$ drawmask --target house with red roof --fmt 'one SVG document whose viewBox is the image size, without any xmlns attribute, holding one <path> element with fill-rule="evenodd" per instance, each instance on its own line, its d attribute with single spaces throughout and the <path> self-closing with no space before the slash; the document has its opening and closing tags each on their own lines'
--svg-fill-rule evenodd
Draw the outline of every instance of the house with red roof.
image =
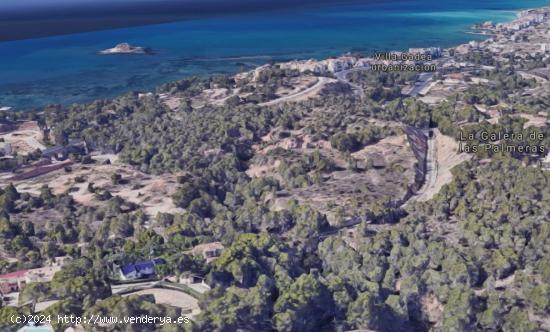
<svg viewBox="0 0 550 332">
<path fill-rule="evenodd" d="M 4 295 L 22 290 L 25 286 L 27 282 L 27 275 L 30 270 L 21 270 L 19 271 L 13 272 L 1 275 L 0 276 L 0 292 Z"/>
</svg>

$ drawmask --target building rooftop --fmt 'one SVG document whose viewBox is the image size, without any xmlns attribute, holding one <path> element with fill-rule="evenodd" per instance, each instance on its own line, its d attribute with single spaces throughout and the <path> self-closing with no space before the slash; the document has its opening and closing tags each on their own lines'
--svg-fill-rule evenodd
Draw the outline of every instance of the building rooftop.
<svg viewBox="0 0 550 332">
<path fill-rule="evenodd" d="M 121 272 L 125 275 L 127 275 L 133 272 L 139 272 L 147 269 L 154 268 L 154 264 L 151 260 L 147 262 L 139 262 L 132 264 L 125 265 L 121 267 Z"/>
<path fill-rule="evenodd" d="M 17 271 L 1 275 L 0 276 L 0 280 L 5 279 L 15 279 L 25 277 L 26 273 L 27 275 L 28 270 L 19 270 L 21 271 Z"/>
<path fill-rule="evenodd" d="M 121 272 L 125 275 L 127 275 L 133 272 L 135 272 L 139 273 L 146 270 L 150 269 L 154 269 L 156 265 L 167 263 L 162 259 L 157 258 L 149 261 L 143 261 L 125 265 L 120 268 Z"/>
</svg>

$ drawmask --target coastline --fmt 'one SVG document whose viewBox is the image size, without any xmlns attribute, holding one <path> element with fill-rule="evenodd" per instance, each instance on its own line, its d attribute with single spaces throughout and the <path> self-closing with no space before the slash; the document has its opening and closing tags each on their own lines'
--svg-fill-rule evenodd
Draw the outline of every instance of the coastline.
<svg viewBox="0 0 550 332">
<path fill-rule="evenodd" d="M 215 49 L 211 51 L 212 57 L 202 55 L 185 58 L 174 58 L 173 52 L 152 44 L 151 46 L 160 51 L 158 55 L 149 59 L 138 59 L 135 65 L 127 64 L 124 58 L 101 60 L 92 57 L 97 53 L 97 49 L 85 56 L 77 55 L 68 61 L 79 62 L 71 67 L 78 68 L 80 62 L 93 63 L 84 71 L 69 70 L 65 68 L 55 69 L 55 65 L 49 63 L 45 64 L 53 69 L 47 71 L 56 76 L 44 78 L 40 76 L 47 72 L 41 69 L 40 60 L 32 59 L 33 63 L 39 64 L 36 68 L 15 70 L 18 66 L 14 64 L 13 69 L 6 68 L 6 81 L 0 83 L 0 105 L 9 106 L 18 111 L 32 110 L 34 108 L 41 108 L 48 104 L 60 104 L 87 103 L 97 99 L 113 98 L 131 91 L 149 91 L 160 85 L 193 76 L 206 77 L 217 74 L 237 74 L 243 70 L 253 69 L 263 63 L 282 62 L 295 58 L 304 59 L 324 59 L 341 56 L 345 51 L 338 53 L 329 49 L 316 51 L 300 52 L 296 55 L 280 50 L 280 55 L 268 53 L 258 53 L 263 55 L 231 53 L 218 55 Z M 491 37 L 487 35 L 477 35 L 473 38 L 467 38 L 469 34 L 462 31 L 459 43 L 442 43 L 444 47 L 453 48 L 473 40 L 480 41 Z M 122 38 L 110 43 L 106 46 L 127 40 L 133 44 L 151 45 L 148 41 L 141 42 Z M 428 45 L 429 42 L 411 44 L 410 47 L 440 46 L 439 40 Z M 48 51 L 48 59 L 66 52 L 62 50 Z M 102 67 L 114 69 L 113 74 L 103 70 Z M 387 50 L 405 48 L 410 46 L 386 48 Z M 243 64 L 237 59 L 252 59 Z M 354 51 L 353 47 L 346 47 L 347 51 Z M 414 39 L 422 40 L 421 36 L 414 36 Z M 360 50 L 356 51 L 365 54 L 369 51 Z M 515 10 L 516 17 L 522 10 Z M 115 75 L 115 71 L 121 71 L 121 75 Z M 177 54 L 187 51 L 178 49 Z M 426 41 L 434 38 L 426 36 Z M 38 70 L 36 78 L 32 74 Z M 175 38 L 173 44 L 179 44 Z M 323 55 L 323 53 L 329 53 L 334 55 Z M 40 43 L 51 43 L 44 40 Z M 195 61 L 195 57 L 201 60 Z"/>
<path fill-rule="evenodd" d="M 506 29 L 521 22 L 523 16 L 535 11 L 550 11 L 550 6 L 545 6 L 543 7 L 531 8 L 515 11 L 515 18 L 509 21 L 501 22 L 495 24 L 494 28 L 499 27 L 502 29 Z M 498 34 L 485 31 L 484 32 L 466 31 L 463 33 L 474 35 L 487 37 L 481 41 L 477 40 L 469 40 L 463 43 L 445 48 L 443 49 L 448 50 L 456 49 L 462 46 L 468 45 L 472 43 L 483 43 L 489 41 Z M 280 65 L 284 66 L 293 64 L 294 63 L 309 63 L 307 62 L 321 63 L 330 59 L 347 58 L 353 53 L 348 52 L 336 57 L 332 57 L 320 60 L 311 59 L 295 60 L 277 63 L 274 65 Z M 400 50 L 393 50 L 383 53 L 387 54 L 398 54 L 407 53 Z M 374 59 L 376 55 L 359 56 L 358 59 Z M 267 65 L 262 65 L 250 71 L 253 72 Z M 436 44 L 428 48 L 439 48 Z M 426 49 L 421 47 L 415 49 Z"/>
<path fill-rule="evenodd" d="M 341 55 L 320 60 L 312 59 L 294 60 L 262 65 L 251 70 L 238 73 L 231 76 L 237 79 L 241 79 L 247 77 L 255 79 L 265 70 L 274 66 L 283 69 L 297 70 L 302 73 L 307 72 L 311 72 L 323 79 L 323 75 L 334 76 L 339 80 L 352 85 L 345 77 L 347 73 L 356 70 L 363 70 L 376 67 L 380 65 L 399 66 L 403 67 L 402 63 L 411 64 L 418 62 L 412 58 L 419 55 L 430 57 L 429 61 L 419 61 L 422 63 L 438 63 L 444 58 L 449 58 L 449 52 L 468 52 L 468 50 L 477 48 L 493 41 L 493 38 L 498 37 L 498 31 L 510 31 L 515 30 L 519 31 L 536 23 L 534 18 L 529 15 L 533 12 L 550 12 L 550 6 L 541 7 L 519 10 L 515 12 L 515 18 L 509 21 L 496 23 L 491 27 L 481 33 L 471 32 L 465 32 L 465 34 L 484 36 L 483 40 L 472 40 L 453 46 L 445 48 L 440 48 L 436 46 L 424 48 L 410 48 L 408 52 L 398 51 L 395 50 L 371 55 L 354 55 L 350 52 Z M 411 95 L 417 95 L 422 89 L 411 87 Z M 386 58 L 380 59 L 382 55 L 395 55 L 394 59 Z M 432 78 L 425 80 L 422 87 L 426 87 Z M 268 105 L 276 104 L 277 100 L 263 104 Z M 407 60 L 405 55 L 411 56 Z M 402 57 L 398 61 L 396 57 Z M 289 99 L 284 97 L 283 100 Z"/>
</svg>

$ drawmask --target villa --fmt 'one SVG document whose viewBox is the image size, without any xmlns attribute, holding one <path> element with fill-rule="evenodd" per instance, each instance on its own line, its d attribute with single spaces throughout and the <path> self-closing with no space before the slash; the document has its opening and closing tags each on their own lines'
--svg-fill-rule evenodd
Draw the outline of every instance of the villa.
<svg viewBox="0 0 550 332">
<path fill-rule="evenodd" d="M 161 259 L 154 259 L 152 260 L 139 262 L 125 265 L 119 268 L 119 275 L 122 280 L 131 280 L 151 278 L 156 276 L 156 266 L 166 263 Z"/>
</svg>

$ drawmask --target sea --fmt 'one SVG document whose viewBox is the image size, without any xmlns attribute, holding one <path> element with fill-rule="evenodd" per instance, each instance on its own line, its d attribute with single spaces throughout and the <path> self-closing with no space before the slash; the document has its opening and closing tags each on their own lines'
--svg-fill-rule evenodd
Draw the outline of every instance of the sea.
<svg viewBox="0 0 550 332">
<path fill-rule="evenodd" d="M 326 1 L 321 4 L 238 13 L 234 11 L 226 15 L 203 15 L 182 21 L 12 41 L 0 42 L 0 106 L 22 111 L 39 110 L 50 103 L 67 105 L 112 97 L 132 91 L 149 91 L 161 84 L 192 76 L 240 72 L 263 64 L 296 59 L 320 59 L 352 52 L 367 54 L 386 51 L 405 50 L 411 47 L 448 47 L 483 37 L 466 33 L 472 24 L 487 21 L 500 22 L 513 20 L 521 9 L 550 6 L 550 2 L 542 0 L 396 0 L 372 1 Z M 153 49 L 153 55 L 99 55 L 100 51 L 124 42 Z"/>
</svg>

